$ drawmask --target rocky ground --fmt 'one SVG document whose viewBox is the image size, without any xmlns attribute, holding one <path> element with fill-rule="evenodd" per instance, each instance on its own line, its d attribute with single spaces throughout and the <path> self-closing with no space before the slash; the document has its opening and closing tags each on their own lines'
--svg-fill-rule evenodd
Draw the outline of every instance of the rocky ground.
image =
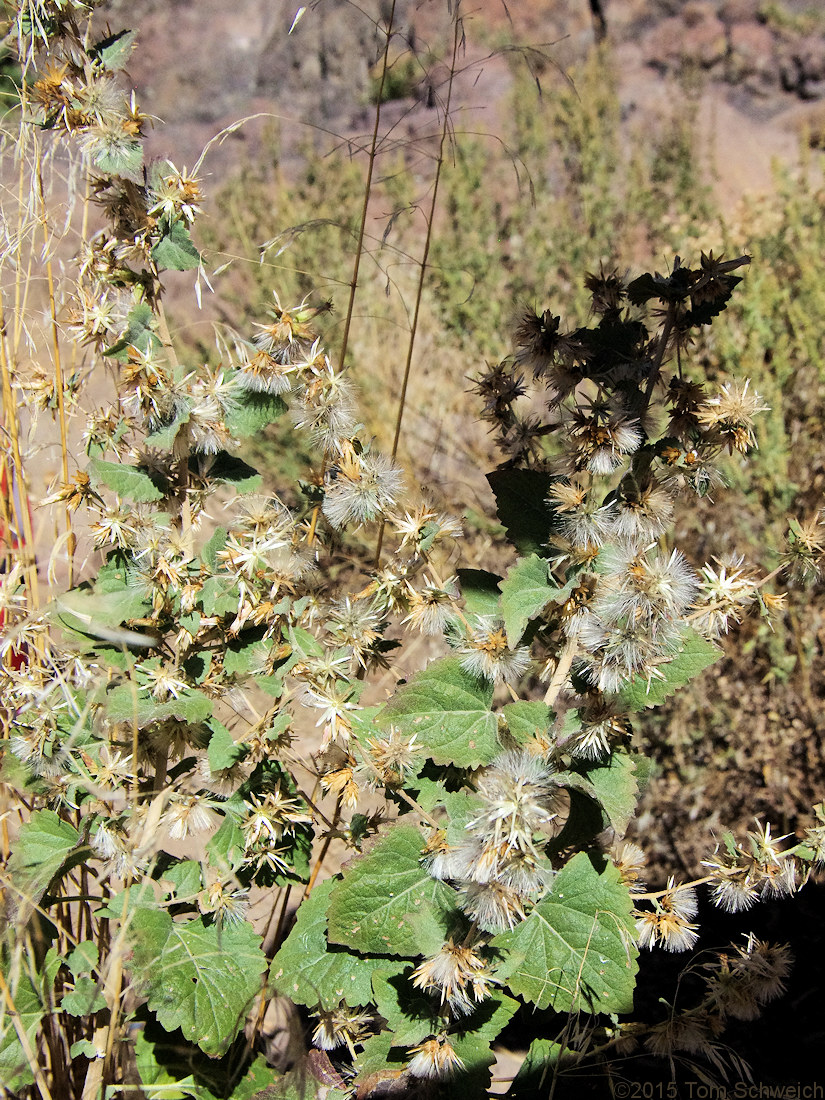
<svg viewBox="0 0 825 1100">
<path fill-rule="evenodd" d="M 144 108 L 163 121 L 150 138 L 150 151 L 191 166 L 214 134 L 245 116 L 258 115 L 211 152 L 206 166 L 215 178 L 256 154 L 256 137 L 267 122 L 276 118 L 286 159 L 310 134 L 354 136 L 369 128 L 370 59 L 378 55 L 380 37 L 375 26 L 388 15 L 389 0 L 373 0 L 357 5 L 346 0 L 321 0 L 309 5 L 290 35 L 289 31 L 299 7 L 297 0 L 234 0 L 116 0 L 110 17 L 114 28 L 121 21 L 140 30 L 140 41 L 129 70 Z M 804 0 L 602 0 L 608 39 L 616 51 L 626 120 L 638 123 L 663 112 L 681 92 L 680 78 L 690 73 L 701 88 L 699 127 L 711 157 L 718 195 L 730 207 L 744 192 L 770 188 L 772 159 L 795 160 L 803 136 L 817 147 L 825 136 L 825 13 Z M 509 76 L 505 57 L 492 55 L 506 41 L 536 48 L 563 69 L 583 54 L 595 36 L 587 0 L 517 0 L 506 7 L 502 0 L 477 0 L 465 8 L 466 50 L 458 94 L 460 105 L 488 124 L 506 125 L 506 120 L 494 118 Z M 437 86 L 449 35 L 448 0 L 395 0 L 396 52 L 412 44 L 424 63 L 413 95 L 424 103 Z M 409 103 L 394 108 L 399 120 Z"/>
</svg>

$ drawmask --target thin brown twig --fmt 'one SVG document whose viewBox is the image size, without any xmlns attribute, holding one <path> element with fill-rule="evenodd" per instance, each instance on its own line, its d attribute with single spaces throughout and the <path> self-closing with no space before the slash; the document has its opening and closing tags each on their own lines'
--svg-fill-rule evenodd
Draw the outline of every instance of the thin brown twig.
<svg viewBox="0 0 825 1100">
<path fill-rule="evenodd" d="M 426 222 L 427 228 L 422 255 L 419 264 L 419 274 L 402 381 L 400 389 L 391 456 L 394 461 L 398 451 L 415 344 L 434 228 L 434 223 L 441 176 L 445 158 L 445 150 L 450 132 L 450 113 L 456 69 L 456 61 L 462 39 L 461 22 L 456 14 L 454 21 L 454 30 L 451 62 L 445 104 L 429 210 Z M 380 562 L 385 525 L 383 520 L 379 526 L 374 564 L 376 570 Z"/>
</svg>

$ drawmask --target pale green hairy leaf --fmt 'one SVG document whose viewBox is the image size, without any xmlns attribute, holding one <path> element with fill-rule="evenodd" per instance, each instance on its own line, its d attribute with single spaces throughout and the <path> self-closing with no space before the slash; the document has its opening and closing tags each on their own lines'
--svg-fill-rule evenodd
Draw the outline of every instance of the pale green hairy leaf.
<svg viewBox="0 0 825 1100">
<path fill-rule="evenodd" d="M 34 1078 L 25 1049 L 19 1038 L 6 996 L 0 993 L 0 1083 L 13 1093 L 33 1083 Z M 28 976 L 22 975 L 11 990 L 14 1005 L 17 1015 L 17 1025 L 26 1037 L 29 1051 L 38 1052 L 36 1035 L 45 1010 Z"/>
<path fill-rule="evenodd" d="M 240 391 L 231 409 L 225 412 L 225 425 L 233 437 L 242 439 L 259 434 L 267 425 L 279 419 L 286 410 L 287 406 L 281 397 L 273 394 L 255 393 Z"/>
<path fill-rule="evenodd" d="M 273 960 L 270 976 L 279 992 L 297 1003 L 312 1006 L 319 1004 L 328 1009 L 342 1001 L 354 1007 L 369 1004 L 372 999 L 372 975 L 376 966 L 387 967 L 390 960 L 366 958 L 341 947 L 328 944 L 326 932 L 326 912 L 330 896 L 338 881 L 331 879 L 316 887 L 299 908 L 296 924 Z"/>
<path fill-rule="evenodd" d="M 133 48 L 137 37 L 137 30 L 124 30 L 100 40 L 90 48 L 89 53 L 108 71 L 116 71 L 122 69 L 126 64 Z"/>
<path fill-rule="evenodd" d="M 169 718 L 174 718 L 192 723 L 200 722 L 210 717 L 212 710 L 212 700 L 194 688 L 179 692 L 179 697 L 160 702 L 144 691 L 135 692 L 130 684 L 122 684 L 113 689 L 108 695 L 106 706 L 107 713 L 113 721 L 126 721 L 135 720 L 141 725 Z"/>
<path fill-rule="evenodd" d="M 460 767 L 476 767 L 489 763 L 500 749 L 497 737 L 497 718 L 489 709 L 492 698 L 492 687 L 464 670 L 457 658 L 446 658 L 434 662 L 399 689 L 380 714 L 378 720 L 382 725 L 392 724 L 405 734 L 416 735 L 416 742 L 436 763 L 456 765 Z"/>
<path fill-rule="evenodd" d="M 67 859 L 79 843 L 79 834 L 74 827 L 60 819 L 54 811 L 46 809 L 34 813 L 29 821 L 21 826 L 18 840 L 8 866 L 9 883 L 22 901 L 38 902 L 51 881 L 66 864 Z"/>
<path fill-rule="evenodd" d="M 386 954 L 412 958 L 437 952 L 443 944 L 452 922 L 456 895 L 447 885 L 431 878 L 421 864 L 421 855 L 426 842 L 421 830 L 411 825 L 398 825 L 376 840 L 370 849 L 351 863 L 343 878 L 332 891 L 329 908 L 329 941 L 369 954 Z"/>
<path fill-rule="evenodd" d="M 502 707 L 501 714 L 505 721 L 510 735 L 518 744 L 523 744 L 532 739 L 546 735 L 552 721 L 552 713 L 547 705 L 540 701 L 517 700 Z"/>
<path fill-rule="evenodd" d="M 619 836 L 624 834 L 635 812 L 638 793 L 638 785 L 635 773 L 636 767 L 634 759 L 626 753 L 614 752 L 607 763 L 578 771 L 560 773 L 556 778 L 561 785 L 581 791 L 599 804 L 604 810 L 613 828 Z"/>
<path fill-rule="evenodd" d="M 507 634 L 508 645 L 513 648 L 519 643 L 530 620 L 538 616 L 549 603 L 566 599 L 576 582 L 572 581 L 560 589 L 548 581 L 548 562 L 537 555 L 532 554 L 519 560 L 510 570 L 501 584 L 501 609 Z"/>
<path fill-rule="evenodd" d="M 507 1095 L 515 1100 L 524 1096 L 524 1100 L 549 1093 L 564 1048 L 558 1042 L 548 1039 L 536 1039 L 532 1043 Z"/>
<path fill-rule="evenodd" d="M 195 1043 L 208 1055 L 216 1056 L 225 1051 L 243 1025 L 248 1010 L 260 987 L 260 976 L 267 967 L 260 945 L 260 939 L 246 923 L 225 926 L 205 925 L 201 919 L 174 923 L 168 913 L 141 909 L 135 913 L 131 931 L 136 943 L 135 961 L 142 964 L 135 977 L 148 992 L 148 1006 L 168 1032 L 180 1028 L 187 1039 Z"/>
<path fill-rule="evenodd" d="M 459 582 L 467 613 L 475 615 L 498 615 L 500 607 L 500 593 L 499 586 L 502 578 L 497 574 L 485 570 L 460 568 L 456 572 Z"/>
<path fill-rule="evenodd" d="M 204 1095 L 201 1086 L 196 1085 L 193 1075 L 188 1075 L 184 1078 L 175 1078 L 160 1064 L 155 1054 L 155 1045 L 146 1038 L 143 1030 L 138 1030 L 135 1039 L 134 1051 L 135 1061 L 142 1085 L 141 1096 L 149 1100 L 181 1100 L 185 1097 L 199 1098 Z"/>
<path fill-rule="evenodd" d="M 722 650 L 713 643 L 704 638 L 690 627 L 683 630 L 681 648 L 673 660 L 657 667 L 660 675 L 649 681 L 639 676 L 621 688 L 619 695 L 624 704 L 635 711 L 660 706 L 670 695 L 693 679 L 722 656 Z"/>
<path fill-rule="evenodd" d="M 163 494 L 155 485 L 148 473 L 130 465 L 93 458 L 89 460 L 88 470 L 93 482 L 99 486 L 105 486 L 118 494 L 121 498 L 138 503 L 153 502 L 162 499 Z"/>
<path fill-rule="evenodd" d="M 135 348 L 139 351 L 146 352 L 159 346 L 160 342 L 154 331 L 156 323 L 151 307 L 143 300 L 134 305 L 127 318 L 127 326 L 120 339 L 102 354 L 124 361 L 128 358 L 130 348 Z"/>
<path fill-rule="evenodd" d="M 608 863 L 600 874 L 585 853 L 579 853 L 556 875 L 551 893 L 537 904 L 526 920 L 510 931 L 498 935 L 491 943 L 506 955 L 496 974 L 515 992 L 542 1009 L 550 1007 L 559 1012 L 581 1011 L 622 1013 L 631 1011 L 638 955 L 630 896 L 613 865 Z"/>
<path fill-rule="evenodd" d="M 379 1012 L 386 1020 L 389 1028 L 393 1034 L 393 1046 L 413 1046 L 438 1030 L 439 1002 L 437 998 L 414 988 L 411 981 L 413 964 L 406 963 L 407 973 L 389 971 L 382 966 L 374 971 L 372 982 L 375 1002 Z"/>
<path fill-rule="evenodd" d="M 152 248 L 152 258 L 160 269 L 183 271 L 198 268 L 201 259 L 198 251 L 191 240 L 188 230 L 182 221 L 176 220 L 167 228 L 165 233 Z"/>
<path fill-rule="evenodd" d="M 490 1082 L 490 1068 L 497 1059 L 491 1045 L 518 1009 L 520 1003 L 502 993 L 496 993 L 481 1004 L 464 1022 L 464 1030 L 459 1026 L 455 1034 L 450 1036 L 450 1042 L 465 1068 L 455 1077 L 448 1095 L 460 1098 L 469 1095 L 483 1095 Z"/>
</svg>

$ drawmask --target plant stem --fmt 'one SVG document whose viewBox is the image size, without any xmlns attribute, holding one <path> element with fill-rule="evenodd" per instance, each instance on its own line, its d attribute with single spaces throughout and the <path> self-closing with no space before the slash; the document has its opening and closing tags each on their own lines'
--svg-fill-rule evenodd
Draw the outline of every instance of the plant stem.
<svg viewBox="0 0 825 1100">
<path fill-rule="evenodd" d="M 560 655 L 550 683 L 544 697 L 544 702 L 548 707 L 552 707 L 566 681 L 578 648 L 577 638 L 568 638 Z"/>
<path fill-rule="evenodd" d="M 65 381 L 63 371 L 57 319 L 55 288 L 50 251 L 50 244 L 40 151 L 38 146 L 36 162 L 36 175 L 41 214 L 48 291 L 55 387 L 57 403 L 61 445 L 61 474 L 64 486 L 69 484 L 69 470 L 68 457 L 69 449 L 65 403 Z M 67 539 L 68 560 L 67 565 L 67 579 L 69 588 L 73 587 L 74 557 L 76 541 L 72 528 L 71 512 L 67 504 L 64 510 Z"/>
<path fill-rule="evenodd" d="M 450 130 L 449 120 L 458 53 L 463 36 L 461 21 L 456 16 L 454 24 L 452 55 L 443 116 L 429 211 L 426 220 L 427 229 L 419 269 L 419 274 L 409 338 L 398 404 L 391 457 L 394 461 L 398 452 L 403 418 L 410 375 L 429 256 L 432 241 L 434 222 L 440 182 L 445 156 L 445 150 Z M 385 524 L 383 520 L 379 528 L 374 565 L 377 569 L 380 561 Z"/>
</svg>

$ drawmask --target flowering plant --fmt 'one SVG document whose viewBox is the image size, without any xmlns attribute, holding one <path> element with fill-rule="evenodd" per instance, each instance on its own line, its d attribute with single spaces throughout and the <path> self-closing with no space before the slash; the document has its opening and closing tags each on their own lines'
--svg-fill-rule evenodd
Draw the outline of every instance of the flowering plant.
<svg viewBox="0 0 825 1100">
<path fill-rule="evenodd" d="M 748 454 L 763 403 L 747 382 L 731 381 L 709 392 L 684 363 L 692 335 L 723 312 L 748 260 L 702 259 L 627 281 L 611 271 L 587 277 L 596 323 L 566 333 L 550 311 L 523 319 L 512 356 L 476 379 L 482 413 L 495 432 L 505 460 L 489 477 L 500 520 L 519 556 L 505 574 L 448 568 L 461 525 L 425 501 L 402 502 L 403 470 L 365 437 L 348 371 L 328 354 L 317 327 L 330 303 L 273 304 L 255 330 L 224 337 L 220 364 L 193 362 L 176 348 L 165 317 L 163 280 L 171 272 L 206 271 L 190 233 L 204 202 L 197 168 L 142 164 L 145 117 L 117 80 L 134 40 L 128 32 L 94 40 L 87 18 L 94 4 L 65 0 L 17 5 L 14 28 L 23 72 L 21 140 L 37 186 L 18 212 L 22 242 L 46 226 L 41 130 L 75 143 L 101 226 L 80 238 L 68 337 L 58 320 L 49 247 L 46 308 L 54 344 L 54 384 L 33 370 L 27 378 L 30 410 L 53 411 L 61 428 L 61 476 L 43 502 L 64 516 L 52 564 L 65 555 L 66 583 L 42 598 L 14 387 L 22 385 L 22 355 L 3 324 L 3 380 L 13 492 L 4 497 L 14 559 L 3 578 L 4 945 L 0 949 L 1 1087 L 11 1096 L 184 1095 L 362 1095 L 434 1081 L 468 1096 L 486 1091 L 495 1040 L 524 1006 L 551 1011 L 511 1089 L 515 1097 L 556 1069 L 600 1065 L 643 1044 L 652 1054 L 704 1056 L 725 1072 L 721 1034 L 727 1019 L 748 1019 L 783 988 L 788 952 L 752 938 L 706 966 L 704 997 L 662 1021 L 630 1021 L 640 947 L 684 952 L 696 942 L 696 882 L 645 890 L 642 850 L 624 840 L 645 775 L 645 759 L 628 745 L 633 715 L 660 703 L 717 659 L 715 640 L 751 606 L 768 617 L 782 602 L 766 588 L 782 569 L 817 570 L 822 555 L 821 524 L 794 524 L 783 566 L 762 577 L 737 558 L 694 569 L 669 536 L 676 495 L 717 492 L 722 453 Z M 705 863 L 713 900 L 730 912 L 796 890 L 825 851 L 822 809 L 804 841 L 784 848 L 764 825 L 742 842 L 729 835 Z M 286 413 L 317 451 L 316 470 L 286 504 L 235 451 Z M 77 470 L 67 419 L 82 377 L 62 370 L 67 344 L 115 370 L 113 403 L 89 411 Z M 443 652 L 377 704 L 369 694 L 371 673 L 388 667 L 399 631 L 443 640 Z M 336 591 L 333 558 L 346 529 L 372 525 L 390 533 L 367 582 Z M 310 1015 L 311 1054 L 263 1048 L 268 1007 Z M 353 858 L 340 870 L 321 876 L 331 841 L 343 841 Z M 308 726 L 321 733 L 307 753 Z"/>
</svg>

